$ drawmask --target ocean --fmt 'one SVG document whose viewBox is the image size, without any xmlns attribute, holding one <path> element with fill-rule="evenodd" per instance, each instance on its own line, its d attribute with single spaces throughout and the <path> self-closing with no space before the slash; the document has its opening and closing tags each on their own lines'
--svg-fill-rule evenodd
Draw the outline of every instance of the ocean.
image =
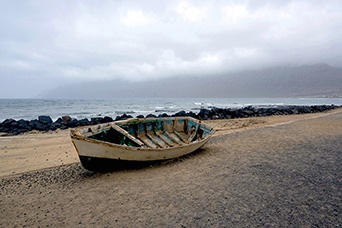
<svg viewBox="0 0 342 228">
<path fill-rule="evenodd" d="M 183 110 L 187 112 L 191 111 L 197 114 L 201 108 L 211 109 L 212 107 L 225 108 L 241 108 L 246 106 L 263 107 L 271 107 L 289 105 L 303 105 L 307 106 L 314 105 L 342 105 L 342 98 L 125 98 L 127 99 L 120 98 L 120 99 L 68 100 L 42 99 L 0 99 L 0 122 L 10 118 L 17 120 L 21 119 L 30 120 L 36 119 L 41 115 L 45 115 L 50 116 L 54 121 L 62 116 L 67 115 L 77 119 L 108 116 L 114 118 L 125 113 L 134 117 L 138 115 L 146 115 L 151 114 L 158 115 L 164 113 L 173 114 Z"/>
</svg>

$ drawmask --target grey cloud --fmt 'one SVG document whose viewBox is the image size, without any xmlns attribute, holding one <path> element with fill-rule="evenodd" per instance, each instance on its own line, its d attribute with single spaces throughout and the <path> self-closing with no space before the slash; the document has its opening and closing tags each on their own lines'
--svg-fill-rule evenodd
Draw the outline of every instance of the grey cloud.
<svg viewBox="0 0 342 228">
<path fill-rule="evenodd" d="M 342 17 L 340 13 L 342 4 L 339 0 L 315 1 L 296 0 L 288 1 L 212 1 L 208 2 L 198 1 L 170 1 L 166 4 L 159 1 L 152 0 L 147 2 L 127 1 L 104 2 L 82 1 L 1 1 L 0 6 L 0 81 L 0 98 L 13 97 L 31 97 L 43 91 L 65 84 L 84 81 L 109 80 L 118 78 L 132 81 L 184 75 L 198 75 L 209 76 L 216 73 L 264 68 L 285 64 L 312 64 L 324 62 L 341 68 L 342 51 L 341 38 Z M 178 14 L 176 9 L 181 2 L 187 2 L 182 12 L 187 16 Z"/>
</svg>

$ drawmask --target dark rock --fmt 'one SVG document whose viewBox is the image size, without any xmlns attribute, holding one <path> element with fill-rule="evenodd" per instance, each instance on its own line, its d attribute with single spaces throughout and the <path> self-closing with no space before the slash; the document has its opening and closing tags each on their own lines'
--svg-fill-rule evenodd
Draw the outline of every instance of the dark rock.
<svg viewBox="0 0 342 228">
<path fill-rule="evenodd" d="M 63 125 L 61 123 L 56 121 L 57 122 L 53 123 L 55 127 L 56 126 L 58 128 L 59 128 Z"/>
<path fill-rule="evenodd" d="M 198 115 L 205 116 L 203 115 L 208 115 L 208 117 L 211 113 L 211 111 L 207 109 L 200 109 L 200 111 Z"/>
<path fill-rule="evenodd" d="M 67 123 L 67 126 L 73 128 L 79 126 L 79 121 L 77 119 L 73 119 Z"/>
<path fill-rule="evenodd" d="M 315 106 L 315 109 L 319 112 L 324 112 L 325 111 L 325 107 L 323 106 Z"/>
<path fill-rule="evenodd" d="M 220 108 L 212 108 L 211 111 L 212 115 L 216 115 L 223 114 L 225 110 Z"/>
<path fill-rule="evenodd" d="M 68 126 L 67 125 L 63 125 L 59 128 L 62 130 L 68 129 Z"/>
<path fill-rule="evenodd" d="M 137 118 L 146 118 L 142 115 L 138 115 L 138 116 L 135 117 Z"/>
<path fill-rule="evenodd" d="M 243 109 L 242 114 L 249 117 L 254 115 L 254 111 L 248 110 L 244 110 Z"/>
<path fill-rule="evenodd" d="M 18 121 L 17 122 L 20 128 L 27 128 L 27 127 L 29 123 L 29 121 L 22 119 L 21 119 Z"/>
<path fill-rule="evenodd" d="M 225 115 L 225 119 L 232 119 L 232 116 L 230 115 Z"/>
<path fill-rule="evenodd" d="M 169 115 L 165 113 L 161 113 L 163 114 L 160 114 L 159 113 L 158 118 L 164 118 L 169 117 Z"/>
<path fill-rule="evenodd" d="M 149 114 L 145 117 L 148 118 L 156 118 L 158 116 L 151 114 Z"/>
<path fill-rule="evenodd" d="M 228 111 L 229 115 L 230 115 L 234 118 L 239 118 L 243 117 L 240 112 L 240 110 L 236 109 L 231 109 L 230 111 L 229 109 L 229 113 Z"/>
<path fill-rule="evenodd" d="M 62 115 L 61 121 L 64 122 L 69 122 L 73 119 L 69 116 L 67 115 L 63 116 Z"/>
<path fill-rule="evenodd" d="M 310 113 L 312 112 L 312 108 L 308 106 L 297 106 L 295 107 L 294 107 L 297 111 L 299 114 L 303 114 Z"/>
<path fill-rule="evenodd" d="M 41 131 L 45 130 L 45 127 L 40 121 L 36 120 L 31 120 L 29 124 L 27 125 L 30 127 L 34 130 L 38 130 Z"/>
<path fill-rule="evenodd" d="M 113 119 L 111 117 L 105 116 L 103 119 L 103 121 L 104 123 L 113 122 Z"/>
<path fill-rule="evenodd" d="M 96 118 L 91 118 L 91 124 L 94 125 L 103 123 L 103 118 L 101 117 L 94 117 Z"/>
<path fill-rule="evenodd" d="M 198 117 L 200 120 L 204 120 L 208 119 L 212 116 L 212 112 L 210 110 L 206 109 L 200 109 L 200 112 L 198 113 Z"/>
<path fill-rule="evenodd" d="M 44 131 L 49 131 L 52 125 L 53 124 L 47 124 L 43 125 L 44 127 Z"/>
<path fill-rule="evenodd" d="M 42 131 L 46 130 L 46 126 L 39 122 L 35 124 L 34 129 L 41 131 Z"/>
<path fill-rule="evenodd" d="M 298 110 L 295 108 L 293 108 L 289 111 L 293 113 L 290 114 L 299 114 Z"/>
<path fill-rule="evenodd" d="M 217 115 L 213 115 L 213 117 L 212 115 L 210 119 L 214 120 L 219 119 L 219 116 Z"/>
<path fill-rule="evenodd" d="M 267 109 L 265 108 L 259 108 L 258 110 L 257 108 L 256 115 L 260 117 L 262 116 L 266 116 L 267 114 Z"/>
<path fill-rule="evenodd" d="M 131 118 L 133 118 L 133 116 L 125 114 L 121 115 L 123 116 L 117 116 L 115 120 L 117 121 L 118 120 L 125 120 Z"/>
<path fill-rule="evenodd" d="M 68 126 L 68 125 L 72 120 L 73 119 L 69 116 L 62 116 L 62 118 L 59 118 L 57 121 L 61 123 L 63 125 Z"/>
<path fill-rule="evenodd" d="M 2 124 L 3 127 L 10 127 L 13 122 L 15 122 L 15 120 L 13 119 L 7 119 L 3 121 Z"/>
<path fill-rule="evenodd" d="M 222 113 L 221 112 L 218 116 L 219 119 L 225 119 L 225 115 Z"/>
<path fill-rule="evenodd" d="M 191 111 L 187 114 L 189 116 L 197 119 L 198 118 L 197 114 Z"/>
<path fill-rule="evenodd" d="M 53 122 L 50 116 L 39 116 L 38 119 L 40 122 L 44 124 L 51 123 Z"/>
<path fill-rule="evenodd" d="M 16 129 L 11 132 L 13 135 L 19 135 L 21 133 L 20 129 Z"/>
<path fill-rule="evenodd" d="M 31 120 L 29 124 L 32 128 L 35 124 L 40 123 L 38 120 Z"/>
<path fill-rule="evenodd" d="M 91 122 L 86 118 L 84 119 L 82 119 L 78 121 L 78 125 L 80 126 L 84 126 L 91 125 Z"/>
<path fill-rule="evenodd" d="M 175 114 L 173 115 L 177 117 L 182 117 L 187 116 L 187 113 L 183 110 L 179 112 L 178 112 Z"/>
<path fill-rule="evenodd" d="M 11 128 L 18 128 L 19 126 L 19 124 L 15 121 L 11 123 Z"/>
</svg>

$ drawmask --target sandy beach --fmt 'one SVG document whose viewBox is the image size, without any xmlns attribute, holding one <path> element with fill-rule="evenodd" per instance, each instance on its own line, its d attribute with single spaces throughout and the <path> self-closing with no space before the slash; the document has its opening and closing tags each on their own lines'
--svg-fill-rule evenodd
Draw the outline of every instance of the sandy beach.
<svg viewBox="0 0 342 228">
<path fill-rule="evenodd" d="M 71 143 L 68 130 L 42 133 L 31 132 L 16 136 L 0 137 L 0 227 L 176 227 L 253 227 L 257 226 L 314 227 L 329 227 L 342 225 L 342 136 L 342 109 L 336 109 L 326 113 L 204 121 L 218 130 L 211 140 L 200 150 L 188 156 L 143 168 L 105 173 L 94 173 L 86 170 L 80 165 L 76 152 Z"/>
</svg>

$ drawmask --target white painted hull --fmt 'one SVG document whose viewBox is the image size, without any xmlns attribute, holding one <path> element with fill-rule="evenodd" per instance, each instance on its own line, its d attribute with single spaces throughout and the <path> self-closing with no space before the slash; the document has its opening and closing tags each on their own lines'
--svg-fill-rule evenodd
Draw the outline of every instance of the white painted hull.
<svg viewBox="0 0 342 228">
<path fill-rule="evenodd" d="M 167 160 L 186 155 L 193 152 L 205 144 L 216 131 L 207 125 L 198 120 L 188 117 L 174 117 L 172 118 L 158 118 L 132 119 L 87 127 L 78 128 L 71 131 L 71 138 L 79 156 L 82 165 L 87 169 L 92 170 L 96 170 L 109 161 L 115 161 L 117 167 L 118 163 L 140 163 Z"/>
<path fill-rule="evenodd" d="M 193 152 L 209 141 L 209 137 L 201 141 L 196 141 L 192 143 L 183 146 L 166 148 L 139 148 L 126 146 L 116 145 L 111 143 L 101 142 L 97 142 L 95 143 L 89 140 L 85 139 L 80 140 L 78 139 L 72 139 L 79 156 L 100 158 L 120 160 L 133 161 L 147 161 L 166 160 L 171 159 L 185 155 Z"/>
</svg>

